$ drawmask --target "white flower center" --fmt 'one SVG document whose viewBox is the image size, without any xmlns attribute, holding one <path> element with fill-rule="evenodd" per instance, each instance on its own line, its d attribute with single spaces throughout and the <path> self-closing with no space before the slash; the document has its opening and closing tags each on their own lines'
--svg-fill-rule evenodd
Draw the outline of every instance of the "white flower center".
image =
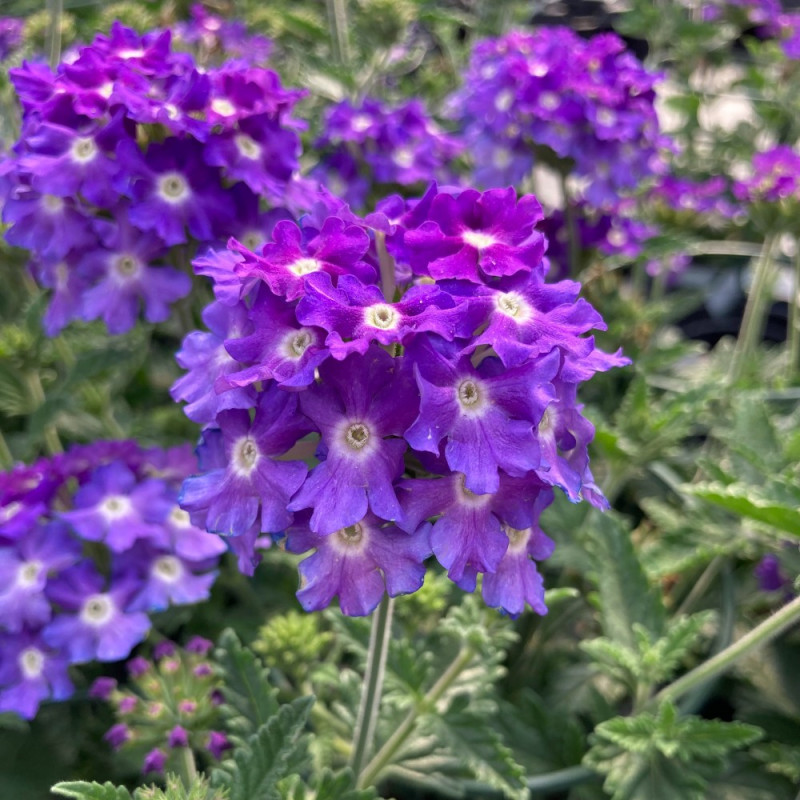
<svg viewBox="0 0 800 800">
<path fill-rule="evenodd" d="M 526 299 L 517 293 L 513 292 L 500 292 L 495 295 L 494 299 L 496 310 L 520 323 L 527 321 L 532 315 L 532 310 Z"/>
<path fill-rule="evenodd" d="M 187 528 L 191 527 L 190 516 L 188 512 L 176 505 L 172 509 L 169 514 L 169 520 L 171 524 L 178 528 Z"/>
<path fill-rule="evenodd" d="M 540 435 L 548 435 L 552 433 L 555 428 L 557 420 L 557 411 L 551 406 L 545 409 L 545 410 L 541 419 L 537 427 L 537 430 Z"/>
<path fill-rule="evenodd" d="M 291 360 L 299 360 L 310 346 L 315 343 L 316 337 L 311 329 L 303 328 L 299 330 L 290 332 L 285 338 L 282 344 L 282 350 L 285 356 Z"/>
<path fill-rule="evenodd" d="M 322 266 L 321 262 L 314 258 L 301 258 L 287 266 L 289 271 L 296 276 L 301 277 L 320 270 Z"/>
<path fill-rule="evenodd" d="M 56 289 L 62 290 L 66 288 L 68 284 L 69 274 L 69 268 L 65 262 L 60 262 L 54 269 Z"/>
<path fill-rule="evenodd" d="M 98 150 L 95 141 L 92 137 L 82 137 L 76 139 L 73 143 L 70 149 L 70 154 L 73 160 L 78 163 L 83 164 L 87 163 L 93 160 L 97 154 Z"/>
<path fill-rule="evenodd" d="M 262 149 L 261 145 L 248 135 L 240 133 L 234 137 L 234 143 L 241 156 L 247 159 L 252 160 L 258 159 L 261 155 Z"/>
<path fill-rule="evenodd" d="M 549 65 L 543 62 L 534 62 L 530 64 L 528 72 L 535 77 L 542 77 L 549 73 Z"/>
<path fill-rule="evenodd" d="M 408 148 L 399 148 L 393 153 L 392 158 L 394 162 L 398 167 L 406 169 L 411 167 L 414 163 L 414 152 Z"/>
<path fill-rule="evenodd" d="M 162 199 L 168 203 L 173 204 L 179 204 L 185 201 L 190 195 L 190 190 L 186 180 L 179 172 L 168 172 L 159 177 L 157 183 L 157 192 Z"/>
<path fill-rule="evenodd" d="M 357 422 L 349 425 L 346 429 L 344 439 L 349 448 L 355 451 L 360 451 L 366 446 L 370 438 L 370 432 L 368 427 L 362 422 Z"/>
<path fill-rule="evenodd" d="M 358 114 L 351 120 L 351 127 L 354 132 L 362 132 L 368 129 L 372 125 L 372 120 L 370 116 L 366 114 Z"/>
<path fill-rule="evenodd" d="M 1 508 L 0 509 L 0 523 L 7 522 L 17 515 L 22 508 L 22 504 L 13 500 L 12 502 Z"/>
<path fill-rule="evenodd" d="M 93 627 L 100 627 L 108 623 L 113 616 L 115 609 L 114 604 L 110 597 L 106 594 L 96 594 L 87 598 L 83 605 L 80 614 L 81 621 Z"/>
<path fill-rule="evenodd" d="M 465 475 L 458 473 L 457 476 L 456 486 L 459 497 L 462 504 L 477 508 L 482 506 L 491 501 L 493 494 L 477 494 L 468 489 L 465 485 Z"/>
<path fill-rule="evenodd" d="M 19 566 L 17 572 L 16 583 L 19 588 L 28 588 L 34 586 L 37 582 L 43 568 L 43 564 L 39 561 L 35 560 L 24 562 Z"/>
<path fill-rule="evenodd" d="M 232 102 L 225 98 L 215 98 L 211 103 L 211 108 L 217 115 L 228 117 L 236 113 L 236 108 Z"/>
<path fill-rule="evenodd" d="M 508 148 L 500 147 L 495 150 L 492 157 L 492 162 L 496 169 L 505 169 L 511 164 L 513 156 L 511 152 Z"/>
<path fill-rule="evenodd" d="M 608 243 L 615 247 L 620 247 L 625 243 L 627 238 L 625 232 L 619 228 L 613 226 L 606 236 Z"/>
<path fill-rule="evenodd" d="M 517 529 L 504 524 L 503 529 L 507 536 L 509 541 L 508 551 L 514 553 L 522 552 L 526 549 L 532 532 L 532 528 L 522 529 Z"/>
<path fill-rule="evenodd" d="M 114 87 L 113 83 L 109 81 L 103 84 L 96 90 L 99 95 L 105 99 L 109 99 L 113 91 Z"/>
<path fill-rule="evenodd" d="M 143 57 L 145 54 L 144 50 L 137 48 L 127 48 L 129 49 L 124 49 L 117 52 L 117 56 L 122 59 L 129 60 L 127 59 L 139 58 Z"/>
<path fill-rule="evenodd" d="M 234 473 L 241 477 L 249 477 L 253 471 L 260 457 L 260 452 L 256 443 L 253 439 L 246 436 L 241 438 L 234 444 L 232 452 L 232 460 Z"/>
<path fill-rule="evenodd" d="M 107 521 L 111 522 L 122 518 L 126 516 L 130 513 L 132 505 L 128 497 L 120 495 L 113 495 L 105 498 L 101 503 L 99 507 L 99 511 Z"/>
<path fill-rule="evenodd" d="M 184 569 L 180 560 L 172 555 L 165 555 L 156 559 L 153 563 L 151 569 L 151 573 L 153 577 L 166 583 L 175 583 L 182 577 Z"/>
<path fill-rule="evenodd" d="M 141 271 L 141 263 L 136 257 L 130 254 L 121 254 L 112 260 L 112 264 L 115 274 L 124 281 L 129 281 L 138 277 Z"/>
<path fill-rule="evenodd" d="M 265 240 L 263 233 L 256 231 L 248 231 L 242 236 L 240 240 L 245 247 L 252 251 L 256 251 L 260 246 L 264 244 Z"/>
<path fill-rule="evenodd" d="M 480 231 L 466 230 L 462 235 L 463 241 L 468 245 L 478 250 L 484 249 L 496 243 L 496 240 L 489 234 Z"/>
<path fill-rule="evenodd" d="M 46 212 L 53 214 L 60 213 L 64 207 L 64 203 L 62 199 L 54 195 L 44 194 L 41 198 L 41 203 Z"/>
<path fill-rule="evenodd" d="M 25 679 L 32 680 L 40 677 L 44 669 L 45 659 L 44 655 L 38 648 L 32 647 L 28 647 L 19 654 L 18 661 L 19 667 Z"/>
<path fill-rule="evenodd" d="M 597 113 L 597 120 L 599 124 L 606 126 L 613 126 L 617 121 L 617 115 L 612 109 L 601 108 Z"/>
<path fill-rule="evenodd" d="M 178 107 L 171 103 L 165 103 L 164 107 L 167 113 L 168 118 L 174 121 L 180 118 L 181 113 Z"/>
<path fill-rule="evenodd" d="M 378 303 L 366 308 L 364 317 L 366 324 L 379 329 L 386 330 L 390 330 L 394 329 L 398 326 L 400 319 L 400 315 L 390 304 Z"/>
<path fill-rule="evenodd" d="M 460 382 L 456 389 L 456 397 L 462 412 L 469 415 L 475 415 L 483 412 L 488 401 L 487 394 L 484 387 L 476 381 L 471 379 L 465 379 Z"/>
<path fill-rule="evenodd" d="M 495 107 L 498 112 L 507 112 L 511 107 L 514 101 L 514 94 L 510 89 L 505 89 L 499 93 L 495 99 Z"/>
<path fill-rule="evenodd" d="M 339 530 L 334 533 L 332 541 L 337 548 L 343 551 L 355 549 L 360 550 L 366 545 L 366 531 L 361 524 L 356 524 Z"/>
<path fill-rule="evenodd" d="M 552 110 L 556 109 L 561 105 L 561 101 L 558 95 L 554 92 L 546 91 L 541 94 L 539 98 L 539 103 L 541 107 L 547 110 Z"/>
</svg>

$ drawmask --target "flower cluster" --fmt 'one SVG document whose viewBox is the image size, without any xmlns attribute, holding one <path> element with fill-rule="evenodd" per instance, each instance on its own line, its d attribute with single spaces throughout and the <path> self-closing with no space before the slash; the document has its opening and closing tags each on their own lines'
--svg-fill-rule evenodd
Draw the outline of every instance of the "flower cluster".
<svg viewBox="0 0 800 800">
<path fill-rule="evenodd" d="M 5 187 L 3 218 L 10 226 L 6 240 L 30 251 L 36 281 L 54 292 L 43 322 L 48 333 L 53 335 L 72 319 L 103 319 L 112 334 L 131 329 L 142 305 L 148 322 L 166 320 L 170 304 L 189 293 L 188 258 L 196 245 L 224 241 L 230 236 L 263 238 L 261 198 L 290 205 L 300 182 L 295 180 L 300 143 L 290 111 L 302 92 L 284 89 L 276 73 L 238 61 L 203 69 L 190 54 L 172 49 L 170 30 L 139 35 L 115 22 L 109 35 L 99 35 L 55 71 L 35 62 L 10 71 L 24 114 L 23 132 L 10 158 L 0 165 L 0 188 Z"/>
<path fill-rule="evenodd" d="M 19 48 L 22 43 L 23 37 L 24 22 L 21 18 L 7 17 L 2 17 L 0 20 L 0 61 L 3 61 Z"/>
<path fill-rule="evenodd" d="M 787 145 L 780 145 L 754 155 L 752 165 L 752 176 L 746 180 L 738 181 L 734 186 L 734 193 L 739 200 L 755 203 L 783 203 L 790 200 L 800 201 L 800 153 Z"/>
<path fill-rule="evenodd" d="M 72 693 L 67 666 L 92 660 L 111 661 L 125 658 L 151 627 L 147 612 L 206 599 L 217 574 L 214 569 L 226 545 L 219 539 L 191 525 L 188 514 L 177 506 L 178 488 L 185 477 L 197 468 L 189 448 L 143 450 L 132 442 L 100 442 L 0 474 L 0 711 L 13 711 L 32 718 L 43 699 L 63 699 Z"/>
<path fill-rule="evenodd" d="M 271 53 L 272 43 L 265 37 L 249 33 L 244 23 L 240 21 L 226 19 L 210 13 L 203 5 L 196 3 L 190 8 L 190 20 L 176 23 L 173 30 L 176 44 L 185 44 L 200 49 L 199 58 L 204 61 L 215 55 L 223 55 L 227 59 L 235 58 L 251 64 L 264 64 Z"/>
<path fill-rule="evenodd" d="M 300 565 L 299 601 L 308 611 L 326 607 L 337 594 L 344 614 L 368 614 L 384 596 L 415 592 L 423 582 L 426 558 L 432 553 L 457 585 L 472 592 L 480 574 L 485 602 L 517 615 L 528 605 L 544 614 L 543 585 L 535 564 L 554 547 L 537 522 L 558 487 L 575 503 L 582 498 L 602 508 L 606 504 L 589 471 L 587 446 L 594 432 L 576 400 L 577 386 L 598 371 L 627 363 L 623 356 L 603 353 L 585 333 L 605 327 L 599 314 L 579 296 L 579 283 L 546 283 L 541 206 L 531 194 L 517 199 L 514 189 L 441 191 L 433 184 L 422 198 L 408 204 L 396 195 L 381 202 L 375 212 L 360 220 L 342 202 L 326 195 L 301 221 L 280 220 L 259 254 L 232 240 L 229 250 L 196 262 L 197 270 L 214 278 L 216 300 L 205 312 L 210 332 L 189 334 L 178 360 L 190 372 L 174 386 L 174 397 L 188 401 L 190 418 L 205 425 L 198 451 L 201 473 L 185 481 L 180 501 L 197 527 L 254 542 L 263 534 L 284 535 L 288 551 L 311 554 Z"/>
<path fill-rule="evenodd" d="M 213 643 L 201 637 L 192 637 L 182 649 L 170 641 L 163 641 L 155 646 L 152 661 L 139 655 L 128 662 L 129 681 L 124 688 L 118 688 L 114 679 L 104 677 L 97 679 L 90 689 L 90 696 L 110 702 L 114 708 L 117 721 L 103 737 L 114 749 L 136 750 L 142 757 L 142 771 L 161 773 L 180 757 L 176 751 L 186 748 L 199 752 L 206 752 L 218 760 L 231 745 L 225 734 L 220 730 L 221 720 L 219 707 L 222 701 L 221 679 L 207 657 Z"/>
<path fill-rule="evenodd" d="M 800 59 L 800 12 L 784 12 L 780 0 L 713 0 L 702 5 L 701 10 L 702 19 L 707 22 L 715 22 L 726 17 L 743 26 L 755 26 L 757 34 L 762 37 L 778 38 L 785 55 L 791 59 Z"/>
<path fill-rule="evenodd" d="M 324 120 L 324 132 L 314 145 L 321 153 L 320 163 L 311 173 L 335 195 L 343 197 L 351 206 L 360 208 L 364 206 L 374 185 L 412 186 L 436 180 L 450 180 L 452 175 L 448 168 L 453 160 L 465 147 L 458 138 L 444 133 L 428 114 L 420 101 L 413 100 L 394 108 L 387 107 L 378 100 L 368 99 L 356 107 L 346 100 L 330 108 Z"/>
<path fill-rule="evenodd" d="M 665 146 L 654 107 L 654 86 L 659 76 L 646 70 L 615 34 L 600 34 L 586 41 L 568 28 L 554 27 L 527 32 L 515 31 L 500 38 L 481 41 L 475 46 L 462 88 L 450 99 L 451 113 L 461 121 L 465 137 L 474 142 L 475 180 L 484 186 L 517 184 L 530 172 L 535 152 L 546 158 L 554 153 L 559 171 L 572 171 L 586 182 L 584 197 L 597 208 L 614 203 L 620 191 L 632 188 L 659 167 L 659 150 Z"/>
</svg>

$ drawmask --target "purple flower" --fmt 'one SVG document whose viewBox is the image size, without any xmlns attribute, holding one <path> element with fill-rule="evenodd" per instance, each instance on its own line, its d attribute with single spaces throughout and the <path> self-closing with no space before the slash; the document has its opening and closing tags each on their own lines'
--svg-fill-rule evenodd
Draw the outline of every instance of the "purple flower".
<svg viewBox="0 0 800 800">
<path fill-rule="evenodd" d="M 455 196 L 448 193 L 440 193 L 432 201 L 426 220 L 419 228 L 406 232 L 404 243 L 410 254 L 412 267 L 417 274 L 428 275 L 435 279 L 463 279 L 478 283 L 483 281 L 483 275 L 494 276 L 512 275 L 521 271 L 527 273 L 534 269 L 541 271 L 545 244 L 544 236 L 533 228 L 543 218 L 540 203 L 531 195 L 526 195 L 517 200 L 514 188 L 489 190 L 483 193 L 468 189 Z"/>
<path fill-rule="evenodd" d="M 763 557 L 754 570 L 760 589 L 764 592 L 772 592 L 784 589 L 789 585 L 790 581 L 784 573 L 779 560 L 777 556 L 773 554 L 768 554 Z"/>
<path fill-rule="evenodd" d="M 232 374 L 238 374 L 242 365 L 228 354 L 224 340 L 245 337 L 253 327 L 248 322 L 248 310 L 242 305 L 227 306 L 220 303 L 212 303 L 203 311 L 203 321 L 209 329 L 209 333 L 197 331 L 188 334 L 176 356 L 177 363 L 189 372 L 174 383 L 169 392 L 173 399 L 187 401 L 184 413 L 192 420 L 199 423 L 212 423 L 220 411 L 232 409 L 247 409 L 256 405 L 255 391 L 242 384 L 227 385 L 227 391 L 218 392 L 215 387 L 227 383 L 226 378 Z"/>
<path fill-rule="evenodd" d="M 104 740 L 108 742 L 112 749 L 117 750 L 131 738 L 131 730 L 125 723 L 117 723 L 110 728 L 103 736 Z"/>
<path fill-rule="evenodd" d="M 379 603 L 385 592 L 392 596 L 415 592 L 422 586 L 425 572 L 424 561 L 431 553 L 428 535 L 430 526 L 421 526 L 411 535 L 383 522 L 371 513 L 361 520 L 327 535 L 314 534 L 305 524 L 292 527 L 287 532 L 287 548 L 290 552 L 301 553 L 316 547 L 313 554 L 300 563 L 299 569 L 303 583 L 296 596 L 307 611 L 319 610 L 329 605 L 334 596 L 338 596 L 342 613 L 353 616 L 367 616 Z"/>
<path fill-rule="evenodd" d="M 184 648 L 186 651 L 204 656 L 208 654 L 213 647 L 213 642 L 201 636 L 194 636 L 189 639 Z"/>
<path fill-rule="evenodd" d="M 4 60 L 20 46 L 23 38 L 24 20 L 20 18 L 8 17 L 0 18 L 0 61 Z"/>
<path fill-rule="evenodd" d="M 138 484 L 133 472 L 122 463 L 116 462 L 98 467 L 89 482 L 80 488 L 75 496 L 75 510 L 63 512 L 60 517 L 70 523 L 82 538 L 92 541 L 103 541 L 115 552 L 127 551 L 136 540 L 144 538 L 158 538 L 161 532 L 157 526 L 146 521 L 147 511 L 153 502 L 157 502 L 164 489 L 163 481 L 147 480 Z"/>
<path fill-rule="evenodd" d="M 72 663 L 80 663 L 96 659 L 102 661 L 115 661 L 126 657 L 134 646 L 143 639 L 150 627 L 150 622 L 145 613 L 127 611 L 128 601 L 136 587 L 136 583 L 129 580 L 119 580 L 104 591 L 104 580 L 87 561 L 60 573 L 47 587 L 48 597 L 64 609 L 44 629 L 42 635 L 44 641 L 51 646 L 62 650 Z"/>
<path fill-rule="evenodd" d="M 5 629 L 11 632 L 18 632 L 24 627 L 39 628 L 51 618 L 51 606 L 43 592 L 49 576 L 76 563 L 81 555 L 80 545 L 69 533 L 67 526 L 57 521 L 35 527 L 13 547 L 0 549 L 0 618 Z"/>
<path fill-rule="evenodd" d="M 101 676 L 93 682 L 89 690 L 89 697 L 105 700 L 109 700 L 112 692 L 117 688 L 117 681 L 109 677 Z"/>
<path fill-rule="evenodd" d="M 133 678 L 140 677 L 146 673 L 152 668 L 152 664 L 148 660 L 141 656 L 138 656 L 128 661 L 126 665 L 129 675 Z"/>
<path fill-rule="evenodd" d="M 84 260 L 83 265 L 102 275 L 101 281 L 83 294 L 82 315 L 87 320 L 102 318 L 112 334 L 122 333 L 132 328 L 137 319 L 140 302 L 144 305 L 145 318 L 150 322 L 164 321 L 170 316 L 169 304 L 187 295 L 192 287 L 188 276 L 170 267 L 153 265 L 152 261 L 162 255 L 163 247 L 155 236 L 138 231 L 123 221 L 117 225 L 99 222 L 97 226 L 106 249 L 97 249 L 89 253 Z"/>
<path fill-rule="evenodd" d="M 325 457 L 312 471 L 289 505 L 290 511 L 313 508 L 309 526 L 314 532 L 324 535 L 353 525 L 365 517 L 368 509 L 385 520 L 395 520 L 402 514 L 392 483 L 402 472 L 406 443 L 400 438 L 416 411 L 416 395 L 411 377 L 401 364 L 374 344 L 363 357 L 353 354 L 340 363 L 327 361 L 319 369 L 321 381 L 301 394 L 300 401 L 303 412 L 321 433 L 321 447 Z"/>
<path fill-rule="evenodd" d="M 158 748 L 154 748 L 148 752 L 144 759 L 142 769 L 143 773 L 155 772 L 163 774 L 164 769 L 167 757 L 166 753 L 162 750 Z"/>
<path fill-rule="evenodd" d="M 35 716 L 41 702 L 47 699 L 64 700 L 72 694 L 74 688 L 67 673 L 67 660 L 61 652 L 55 652 L 37 635 L 25 632 L 12 635 L 0 634 L 0 711 L 17 713 L 28 720 Z"/>
<path fill-rule="evenodd" d="M 427 341 L 417 339 L 409 348 L 409 355 L 413 361 L 420 398 L 419 414 L 404 436 L 413 449 L 439 455 L 441 439 L 446 439 L 445 456 L 450 469 L 465 474 L 466 488 L 478 494 L 497 491 L 498 485 L 498 470 L 502 469 L 514 476 L 522 476 L 543 464 L 534 428 L 541 419 L 547 404 L 554 396 L 551 381 L 558 367 L 558 359 L 552 357 L 501 372 L 493 368 L 492 359 L 485 359 L 476 370 L 467 358 L 454 358 L 456 350 L 431 336 Z"/>
<path fill-rule="evenodd" d="M 276 461 L 273 456 L 284 455 L 309 429 L 308 422 L 297 413 L 297 396 L 273 387 L 262 394 L 252 424 L 247 412 L 235 410 L 221 412 L 216 419 L 221 428 L 204 431 L 200 458 L 209 458 L 213 465 L 209 472 L 187 479 L 184 483 L 180 502 L 182 507 L 193 515 L 205 514 L 206 530 L 236 536 L 246 533 L 260 517 L 262 531 L 282 531 L 291 521 L 291 515 L 286 507 L 289 499 L 304 481 L 308 469 L 301 461 Z"/>
<path fill-rule="evenodd" d="M 206 748 L 217 760 L 221 759 L 224 752 L 232 747 L 232 746 L 225 733 L 216 731 L 210 731 L 206 744 Z"/>
<path fill-rule="evenodd" d="M 168 746 L 171 748 L 188 747 L 189 743 L 188 733 L 186 729 L 179 725 L 176 725 L 170 732 L 168 738 Z"/>
</svg>

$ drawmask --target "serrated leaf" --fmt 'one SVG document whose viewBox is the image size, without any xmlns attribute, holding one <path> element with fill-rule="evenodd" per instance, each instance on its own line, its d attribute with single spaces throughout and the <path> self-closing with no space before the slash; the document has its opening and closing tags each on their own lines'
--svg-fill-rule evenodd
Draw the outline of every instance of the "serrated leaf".
<svg viewBox="0 0 800 800">
<path fill-rule="evenodd" d="M 125 787 L 119 787 L 109 782 L 102 784 L 77 781 L 73 782 L 61 782 L 52 787 L 51 792 L 59 795 L 77 800 L 131 800 L 131 795 Z"/>
<path fill-rule="evenodd" d="M 796 505 L 788 505 L 766 496 L 762 490 L 755 486 L 738 483 L 726 486 L 718 483 L 689 484 L 682 488 L 688 492 L 736 514 L 774 527 L 784 532 L 800 537 L 800 493 Z"/>
<path fill-rule="evenodd" d="M 328 769 L 324 769 L 314 783 L 315 800 L 373 800 L 379 796 L 373 788 L 361 789 L 355 789 L 355 777 L 350 769 L 345 769 L 335 773 Z"/>
<path fill-rule="evenodd" d="M 632 543 L 630 532 L 614 514 L 592 514 L 587 548 L 594 557 L 598 568 L 593 577 L 598 587 L 601 617 L 604 630 L 609 638 L 631 648 L 635 648 L 634 625 L 638 624 L 657 636 L 663 634 L 665 621 L 664 607 L 660 597 L 650 585 Z"/>
<path fill-rule="evenodd" d="M 314 698 L 304 697 L 283 706 L 242 745 L 234 751 L 232 760 L 228 760 L 212 776 L 212 786 L 228 788 L 231 800 L 282 800 L 277 785 L 282 780 L 307 768 L 307 749 L 308 737 L 303 733 Z"/>
<path fill-rule="evenodd" d="M 226 629 L 221 635 L 215 657 L 222 670 L 224 678 L 223 693 L 226 703 L 237 715 L 236 727 L 245 733 L 257 730 L 278 712 L 279 705 L 276 696 L 276 690 L 270 686 L 268 670 L 264 668 L 257 656 L 248 648 L 242 645 L 235 633 L 230 629 Z"/>
</svg>

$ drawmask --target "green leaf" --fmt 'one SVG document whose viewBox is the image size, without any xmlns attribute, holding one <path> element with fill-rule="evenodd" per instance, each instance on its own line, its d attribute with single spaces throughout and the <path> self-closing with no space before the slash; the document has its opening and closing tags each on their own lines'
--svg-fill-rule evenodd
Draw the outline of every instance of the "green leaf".
<svg viewBox="0 0 800 800">
<path fill-rule="evenodd" d="M 663 633 L 665 622 L 664 608 L 660 596 L 649 583 L 632 543 L 630 532 L 614 514 L 592 514 L 587 547 L 597 566 L 593 576 L 598 588 L 602 626 L 608 637 L 632 649 L 636 646 L 634 625 L 638 624 L 658 637 Z"/>
<path fill-rule="evenodd" d="M 800 492 L 797 503 L 790 505 L 767 496 L 763 490 L 751 485 L 738 483 L 727 486 L 717 483 L 684 485 L 684 490 L 736 514 L 774 527 L 784 532 L 800 537 Z"/>
<path fill-rule="evenodd" d="M 282 800 L 277 784 L 282 780 L 305 769 L 307 765 L 307 736 L 303 734 L 314 698 L 304 697 L 283 706 L 242 745 L 233 752 L 233 761 L 228 761 L 212 774 L 212 786 L 229 788 L 230 800 Z"/>
<path fill-rule="evenodd" d="M 373 800 L 379 796 L 373 788 L 359 790 L 355 788 L 355 777 L 350 769 L 341 770 L 335 773 L 328 769 L 324 769 L 314 783 L 315 800 Z"/>
<path fill-rule="evenodd" d="M 207 779 L 203 776 L 196 778 L 188 789 L 184 785 L 180 777 L 174 774 L 167 774 L 165 787 L 153 785 L 136 789 L 134 793 L 134 800 L 227 800 L 227 792 L 223 789 L 215 789 L 210 786 Z"/>
<path fill-rule="evenodd" d="M 109 782 L 102 784 L 77 781 L 73 782 L 61 782 L 52 787 L 51 791 L 56 794 L 76 800 L 131 800 L 131 795 L 125 787 L 119 787 Z"/>
<path fill-rule="evenodd" d="M 240 732 L 247 733 L 257 730 L 278 712 L 279 705 L 276 696 L 276 690 L 270 686 L 269 674 L 252 650 L 242 645 L 235 633 L 230 629 L 226 629 L 221 635 L 215 657 L 222 670 L 224 679 L 223 692 L 227 705 L 235 712 L 234 725 Z"/>
</svg>

